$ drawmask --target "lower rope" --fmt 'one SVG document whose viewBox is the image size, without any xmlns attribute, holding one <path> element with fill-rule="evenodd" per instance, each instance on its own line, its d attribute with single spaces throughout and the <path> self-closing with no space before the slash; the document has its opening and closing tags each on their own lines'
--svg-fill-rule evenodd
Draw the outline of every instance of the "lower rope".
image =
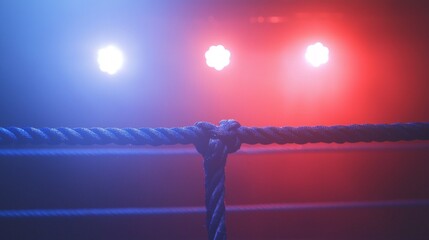
<svg viewBox="0 0 429 240">
<path fill-rule="evenodd" d="M 14 210 L 0 210 L 0 218 L 38 218 L 61 217 L 93 217 L 116 216 L 143 216 L 166 215 L 177 215 L 204 214 L 207 210 L 203 207 L 177 207 L 175 208 L 119 208 L 97 209 L 36 209 Z M 429 208 L 429 199 L 407 199 L 405 200 L 371 201 L 347 202 L 332 202 L 310 203 L 291 203 L 269 204 L 247 205 L 238 205 L 226 207 L 227 212 L 232 213 L 272 212 L 312 211 L 329 210 L 348 210 L 368 208 Z"/>
<path fill-rule="evenodd" d="M 28 148 L 0 148 L 0 158 L 5 157 L 65 157 L 69 156 L 88 157 L 103 157 L 117 156 L 128 157 L 139 156 L 168 156 L 172 155 L 177 156 L 181 155 L 186 156 L 198 155 L 194 148 L 177 148 L 165 149 L 159 148 L 155 149 L 139 148 L 70 148 L 51 148 L 42 149 Z M 371 143 L 349 144 L 328 144 L 306 145 L 294 145 L 267 147 L 248 147 L 242 148 L 234 154 L 241 155 L 279 154 L 298 153 L 334 152 L 379 151 L 411 151 L 420 150 L 429 151 L 429 142 L 402 142 L 400 143 Z"/>
</svg>

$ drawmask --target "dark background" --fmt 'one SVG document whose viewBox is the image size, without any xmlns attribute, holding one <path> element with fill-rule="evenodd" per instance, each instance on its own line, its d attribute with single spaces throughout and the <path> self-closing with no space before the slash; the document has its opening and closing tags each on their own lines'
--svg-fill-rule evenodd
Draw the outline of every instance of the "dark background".
<svg viewBox="0 0 429 240">
<path fill-rule="evenodd" d="M 429 64 L 429 5 L 423 1 L 240 1 L 144 1 L 126 0 L 25 1 L 0 1 L 0 126 L 69 127 L 170 127 L 191 125 L 198 121 L 216 122 L 232 118 L 247 126 L 290 126 L 429 121 Z M 202 206 L 204 202 L 203 176 L 201 156 L 89 157 L 33 157 L 0 159 L 0 209 L 34 209 Z M 429 149 L 388 151 L 349 151 L 230 156 L 227 165 L 227 204 L 283 203 L 417 199 L 429 198 Z M 230 239 L 429 239 L 429 211 L 428 207 L 292 212 L 227 214 L 227 226 Z M 0 239 L 206 239 L 204 215 L 181 216 L 25 219 L 0 219 Z M 123 70 L 115 76 L 108 76 L 98 70 L 96 55 L 98 48 L 113 42 L 124 51 L 126 62 Z M 219 73 L 205 65 L 204 53 L 211 44 L 222 44 L 232 52 L 231 64 Z M 303 56 L 306 47 L 318 40 L 330 48 L 329 63 L 316 69 L 306 64 Z M 271 16 L 283 19 L 280 23 L 266 23 Z M 259 17 L 266 19 L 262 24 L 254 21 Z"/>
</svg>

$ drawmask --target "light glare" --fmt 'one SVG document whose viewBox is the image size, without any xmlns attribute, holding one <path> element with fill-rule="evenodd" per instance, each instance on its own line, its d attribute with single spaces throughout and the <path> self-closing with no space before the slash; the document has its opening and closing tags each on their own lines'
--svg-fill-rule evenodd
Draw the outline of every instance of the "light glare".
<svg viewBox="0 0 429 240">
<path fill-rule="evenodd" d="M 230 62 L 230 58 L 231 54 L 229 50 L 225 49 L 225 47 L 221 45 L 216 45 L 218 46 L 211 46 L 205 54 L 206 62 L 208 66 L 213 68 L 219 71 L 225 68 Z"/>
<path fill-rule="evenodd" d="M 319 42 L 316 43 L 307 47 L 307 50 L 305 56 L 306 59 L 312 66 L 317 67 L 328 62 L 329 58 L 329 49 Z"/>
<path fill-rule="evenodd" d="M 103 72 L 105 72 L 111 75 L 115 74 L 122 68 L 124 60 L 123 54 L 120 49 L 112 45 L 99 49 L 98 54 L 97 61 L 99 65 L 99 69 Z"/>
</svg>

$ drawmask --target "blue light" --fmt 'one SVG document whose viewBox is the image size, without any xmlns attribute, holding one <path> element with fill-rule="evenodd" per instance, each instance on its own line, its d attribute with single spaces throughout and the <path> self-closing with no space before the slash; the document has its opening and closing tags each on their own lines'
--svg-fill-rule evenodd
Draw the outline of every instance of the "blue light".
<svg viewBox="0 0 429 240">
<path fill-rule="evenodd" d="M 111 75 L 115 74 L 121 69 L 123 65 L 124 59 L 122 51 L 118 48 L 112 45 L 109 45 L 109 46 L 102 48 L 98 51 L 98 54 L 97 61 L 99 65 L 99 69 L 103 72 L 105 72 Z"/>
</svg>

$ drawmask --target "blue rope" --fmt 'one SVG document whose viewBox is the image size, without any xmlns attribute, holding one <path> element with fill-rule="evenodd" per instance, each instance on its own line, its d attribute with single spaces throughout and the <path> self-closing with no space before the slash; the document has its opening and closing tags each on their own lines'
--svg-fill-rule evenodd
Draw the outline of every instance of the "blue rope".
<svg viewBox="0 0 429 240">
<path fill-rule="evenodd" d="M 226 239 L 224 194 L 225 196 L 225 167 L 227 155 L 240 149 L 241 143 L 252 144 L 270 144 L 274 143 L 281 144 L 295 143 L 299 144 L 314 143 L 376 142 L 409 140 L 429 140 L 429 123 L 369 124 L 344 126 L 286 127 L 241 127 L 239 123 L 233 120 L 225 120 L 220 122 L 220 127 L 204 122 L 196 123 L 195 126 L 176 128 L 127 128 L 123 129 L 115 128 L 25 128 L 12 127 L 8 128 L 0 128 L 0 145 L 37 144 L 81 144 L 85 145 L 98 144 L 112 144 L 154 145 L 194 144 L 199 152 L 204 158 L 207 219 L 207 224 L 209 239 Z"/>
<path fill-rule="evenodd" d="M 236 131 L 240 126 L 238 122 L 231 120 L 225 120 L 220 122 L 219 128 L 211 124 L 200 122 L 195 125 L 211 133 L 210 137 L 195 145 L 199 153 L 203 155 L 204 159 L 205 183 L 205 202 L 207 210 L 206 219 L 208 230 L 209 239 L 218 240 L 222 240 L 226 239 L 225 206 L 224 200 L 225 190 L 225 166 L 228 153 L 232 153 L 238 151 L 241 144 L 237 136 Z"/>
<path fill-rule="evenodd" d="M 93 157 L 122 156 L 153 156 L 176 155 L 196 155 L 198 154 L 195 150 L 190 148 L 188 149 L 137 149 L 132 148 L 116 149 L 70 149 L 64 148 L 42 149 L 0 149 L 0 157 L 52 157 L 75 156 L 89 156 Z"/>
<path fill-rule="evenodd" d="M 31 128 L 20 128 L 16 127 L 0 128 L 0 145 L 21 144 L 51 144 L 90 145 L 97 144 L 101 145 L 110 144 L 118 144 L 123 145 L 127 144 L 138 145 L 149 145 L 156 146 L 163 145 L 186 144 L 191 144 L 204 137 L 205 133 L 199 128 L 192 126 L 191 127 L 173 128 L 126 128 L 122 129 L 116 128 Z"/>
<path fill-rule="evenodd" d="M 180 155 L 186 155 L 186 156 L 200 154 L 192 148 L 182 148 L 178 149 L 172 148 L 168 149 L 122 148 L 106 148 L 102 149 L 96 148 L 48 148 L 44 149 L 24 148 L 0 148 L 0 157 L 53 157 L 76 156 L 106 157 L 109 156 L 157 156 Z M 277 147 L 239 148 L 241 149 L 234 154 L 238 155 L 244 155 L 290 153 L 298 153 L 329 152 L 372 151 L 402 151 L 425 150 L 429 150 L 429 142 L 409 142 L 407 143 L 372 143 L 350 144 L 322 145 L 290 145 L 283 147 Z"/>
<path fill-rule="evenodd" d="M 194 126 L 176 128 L 126 128 L 122 129 L 116 128 L 20 128 L 16 127 L 0 128 L 0 145 L 45 144 L 68 144 L 75 145 L 112 144 L 153 145 L 196 144 L 205 139 L 209 136 L 215 134 L 215 125 L 207 123 L 198 123 Z M 394 124 L 374 124 L 326 126 L 300 127 L 240 127 L 234 132 L 241 143 L 250 144 L 270 144 L 275 143 L 280 144 L 297 143 L 295 144 L 316 143 L 374 142 L 422 140 L 429 140 L 429 123 L 398 123 Z"/>
<path fill-rule="evenodd" d="M 0 210 L 0 218 L 35 218 L 58 217 L 92 217 L 115 216 L 134 216 L 171 215 L 179 215 L 202 214 L 206 212 L 204 207 L 177 207 L 175 208 L 120 208 L 98 209 L 43 209 L 21 210 Z M 304 203 L 297 203 L 291 204 L 287 203 L 279 204 L 238 205 L 226 207 L 226 210 L 231 213 L 260 212 L 282 212 L 301 211 L 324 210 L 363 209 L 361 208 L 414 208 L 429 207 L 429 199 L 410 199 L 407 200 L 373 201 L 345 202 Z"/>
</svg>

